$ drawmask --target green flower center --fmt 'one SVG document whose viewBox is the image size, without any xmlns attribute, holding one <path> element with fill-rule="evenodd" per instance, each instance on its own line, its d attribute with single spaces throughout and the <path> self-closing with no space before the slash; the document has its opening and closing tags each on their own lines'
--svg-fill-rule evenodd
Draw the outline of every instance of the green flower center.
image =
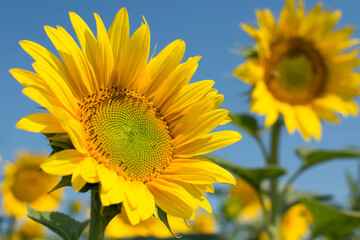
<svg viewBox="0 0 360 240">
<path fill-rule="evenodd" d="M 287 102 L 291 104 L 306 104 L 321 93 L 324 87 L 326 79 L 326 68 L 324 60 L 318 51 L 310 43 L 298 38 L 294 38 L 286 41 L 279 42 L 273 45 L 271 49 L 271 56 L 267 61 L 265 72 L 265 81 L 270 91 L 274 97 L 281 101 Z"/>
<path fill-rule="evenodd" d="M 140 181 L 145 182 L 149 181 L 164 169 L 170 162 L 172 155 L 172 139 L 169 133 L 167 124 L 158 113 L 157 109 L 152 106 L 145 98 L 131 91 L 123 90 L 119 90 L 113 88 L 108 90 L 101 90 L 84 99 L 81 105 L 80 123 L 81 121 L 88 136 L 87 141 L 90 155 L 100 163 L 104 165 L 118 174 L 132 181 Z"/>
</svg>

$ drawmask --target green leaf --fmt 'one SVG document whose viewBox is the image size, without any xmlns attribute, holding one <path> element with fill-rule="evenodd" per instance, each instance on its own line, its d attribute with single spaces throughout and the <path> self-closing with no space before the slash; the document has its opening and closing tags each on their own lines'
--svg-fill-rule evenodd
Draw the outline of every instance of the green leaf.
<svg viewBox="0 0 360 240">
<path fill-rule="evenodd" d="M 66 240 L 78 240 L 81 234 L 87 225 L 88 225 L 89 221 L 79 222 L 71 217 L 65 214 L 57 212 L 43 212 L 37 211 L 33 209 L 27 205 L 27 212 L 28 212 L 27 216 L 31 219 L 47 227 L 56 233 L 61 237 Z"/>
<path fill-rule="evenodd" d="M 252 116 L 247 114 L 231 114 L 229 115 L 232 120 L 233 123 L 248 133 L 257 138 L 260 132 L 260 128 L 258 124 L 256 119 Z"/>
<path fill-rule="evenodd" d="M 303 199 L 303 203 L 305 204 L 312 214 L 314 218 L 314 226 L 312 235 L 315 237 L 323 235 L 330 237 L 334 239 L 342 239 L 352 233 L 354 229 L 360 227 L 360 215 L 359 213 L 343 211 L 343 210 L 330 206 L 314 200 L 307 199 Z"/>
<path fill-rule="evenodd" d="M 172 231 L 168 221 L 167 214 L 167 213 L 163 211 L 160 207 L 156 206 L 154 214 L 154 217 L 158 219 L 163 222 L 172 235 L 176 238 L 180 238 L 182 236 L 176 236 Z"/>
<path fill-rule="evenodd" d="M 66 176 L 62 176 L 62 177 L 58 184 L 52 189 L 47 193 L 50 193 L 58 189 L 68 186 L 72 186 L 71 183 L 71 181 L 72 175 L 68 175 Z"/>
<path fill-rule="evenodd" d="M 280 167 L 276 166 L 270 166 L 262 168 L 245 168 L 237 166 L 220 157 L 211 155 L 205 155 L 205 157 L 210 159 L 219 165 L 231 171 L 239 177 L 243 178 L 245 180 L 251 184 L 255 189 L 260 190 L 260 184 L 263 180 L 280 176 L 286 173 L 286 170 Z"/>
<path fill-rule="evenodd" d="M 297 155 L 302 159 L 303 163 L 303 168 L 307 168 L 327 161 L 336 159 L 337 158 L 360 158 L 360 150 L 356 149 L 333 150 L 319 150 L 311 148 L 305 147 L 301 147 L 303 148 L 298 148 L 295 150 Z"/>
</svg>

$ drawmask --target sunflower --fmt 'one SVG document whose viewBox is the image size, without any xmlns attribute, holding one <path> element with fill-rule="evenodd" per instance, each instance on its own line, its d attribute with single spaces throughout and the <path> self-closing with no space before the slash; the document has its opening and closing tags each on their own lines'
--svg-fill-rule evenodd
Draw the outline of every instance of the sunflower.
<svg viewBox="0 0 360 240">
<path fill-rule="evenodd" d="M 270 10 L 257 11 L 259 29 L 244 24 L 240 25 L 256 42 L 256 56 L 249 57 L 247 62 L 238 66 L 234 71 L 234 75 L 253 86 L 251 94 L 250 110 L 266 116 L 265 125 L 270 126 L 276 122 L 281 113 L 288 131 L 292 133 L 297 129 L 306 141 L 313 137 L 318 140 L 321 138 L 321 120 L 332 122 L 339 122 L 336 112 L 345 116 L 358 114 L 358 107 L 353 98 L 359 95 L 359 87 L 360 79 L 359 74 L 352 71 L 360 64 L 357 58 L 358 50 L 348 49 L 358 43 L 358 39 L 349 39 L 353 31 L 353 27 L 345 27 L 338 30 L 333 30 L 341 15 L 340 11 L 332 12 L 328 10 L 322 12 L 322 6 L 318 3 L 309 13 L 305 12 L 303 2 L 299 0 L 297 8 L 294 0 L 286 0 L 284 8 L 281 13 L 277 24 Z"/>
<path fill-rule="evenodd" d="M 255 220 L 259 218 L 262 214 L 262 208 L 258 193 L 256 191 L 249 183 L 239 177 L 236 181 L 236 185 L 232 186 L 230 190 L 230 200 L 231 198 L 230 205 L 226 207 L 232 207 L 238 209 L 234 214 L 241 220 L 246 222 Z"/>
<path fill-rule="evenodd" d="M 100 18 L 96 13 L 97 39 L 85 22 L 76 13 L 70 12 L 70 18 L 81 48 L 63 27 L 52 28 L 46 25 L 45 30 L 60 55 L 61 60 L 45 48 L 33 42 L 23 40 L 20 44 L 35 60 L 33 67 L 36 73 L 20 69 L 10 70 L 14 77 L 25 86 L 24 94 L 44 107 L 49 112 L 32 114 L 20 120 L 17 124 L 18 128 L 34 132 L 66 134 L 75 148 L 62 150 L 51 155 L 41 166 L 45 172 L 59 176 L 72 175 L 71 182 L 74 189 L 79 191 L 88 183 L 99 183 L 99 196 L 103 206 L 121 203 L 121 213 L 126 214 L 133 225 L 152 216 L 156 206 L 171 215 L 187 219 L 193 217 L 194 211 L 200 206 L 210 212 L 212 208 L 202 193 L 214 191 L 212 183 L 235 183 L 233 176 L 228 172 L 212 162 L 199 156 L 229 145 L 239 140 L 242 136 L 234 131 L 211 132 L 214 128 L 230 121 L 227 110 L 218 108 L 224 98 L 213 87 L 214 81 L 206 80 L 193 83 L 189 82 L 197 67 L 200 57 L 189 58 L 186 62 L 180 63 L 186 49 L 183 40 L 176 40 L 164 48 L 159 54 L 148 61 L 150 49 L 150 34 L 148 25 L 145 20 L 130 38 L 127 10 L 123 8 L 117 14 L 108 32 Z"/>
<path fill-rule="evenodd" d="M 45 231 L 44 227 L 40 224 L 32 220 L 28 220 L 28 221 L 24 223 L 17 229 L 13 232 L 9 239 L 12 240 L 41 240 L 45 239 L 44 236 Z"/>
<path fill-rule="evenodd" d="M 18 153 L 15 163 L 11 163 L 5 167 L 4 180 L 2 184 L 3 202 L 3 207 L 4 211 L 14 217 L 19 217 L 26 216 L 27 211 L 25 202 L 33 208 L 40 211 L 56 208 L 60 200 L 61 193 L 60 189 L 49 194 L 48 193 L 57 183 L 59 181 L 59 177 L 48 174 L 40 170 L 40 165 L 46 158 L 46 154 L 33 154 L 26 152 Z"/>
<path fill-rule="evenodd" d="M 309 226 L 314 223 L 313 215 L 311 213 L 304 204 L 296 204 L 288 209 L 285 213 L 282 219 L 280 227 L 280 236 L 281 240 L 299 240 L 304 238 L 309 231 Z"/>
<path fill-rule="evenodd" d="M 284 214 L 281 221 L 280 228 L 280 240 L 299 240 L 303 239 L 308 235 L 310 231 L 310 227 L 314 222 L 313 216 L 306 206 L 300 203 L 294 205 L 287 210 Z M 270 240 L 270 235 L 266 232 L 261 232 L 259 235 L 259 240 Z"/>
</svg>

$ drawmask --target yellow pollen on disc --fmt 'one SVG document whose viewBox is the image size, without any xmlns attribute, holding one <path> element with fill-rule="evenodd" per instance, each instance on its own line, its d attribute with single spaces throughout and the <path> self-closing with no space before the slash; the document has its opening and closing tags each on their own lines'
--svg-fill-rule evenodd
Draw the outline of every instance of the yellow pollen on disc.
<svg viewBox="0 0 360 240">
<path fill-rule="evenodd" d="M 298 104 L 306 104 L 321 93 L 325 85 L 327 72 L 325 62 L 322 56 L 314 47 L 311 43 L 299 38 L 294 38 L 292 39 L 278 42 L 272 45 L 271 50 L 271 56 L 267 59 L 265 67 L 265 82 L 269 90 L 276 99 L 295 105 Z"/>
<path fill-rule="evenodd" d="M 146 182 L 151 180 L 163 170 L 168 165 L 172 158 L 172 139 L 169 133 L 168 125 L 159 114 L 156 108 L 143 97 L 132 91 L 124 90 L 119 90 L 115 87 L 110 89 L 101 90 L 83 99 L 80 107 L 81 111 L 79 118 L 84 127 L 87 137 L 87 142 L 90 154 L 97 161 L 126 179 L 132 181 L 139 181 Z"/>
</svg>

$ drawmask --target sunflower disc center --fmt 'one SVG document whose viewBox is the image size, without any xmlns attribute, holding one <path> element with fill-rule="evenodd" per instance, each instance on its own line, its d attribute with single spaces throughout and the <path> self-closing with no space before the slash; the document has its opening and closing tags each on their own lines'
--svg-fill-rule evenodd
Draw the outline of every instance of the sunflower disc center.
<svg viewBox="0 0 360 240">
<path fill-rule="evenodd" d="M 16 174 L 14 183 L 12 186 L 12 190 L 14 195 L 18 200 L 30 203 L 34 201 L 44 194 L 46 194 L 49 189 L 46 188 L 46 179 L 49 178 L 44 172 L 40 172 L 39 166 L 29 166 L 22 169 Z"/>
<path fill-rule="evenodd" d="M 172 139 L 169 134 L 167 123 L 160 116 L 155 108 L 144 98 L 131 91 L 123 90 L 119 90 L 113 88 L 108 90 L 101 90 L 90 96 L 84 99 L 81 105 L 82 112 L 80 115 L 80 119 L 88 136 L 87 141 L 90 154 L 93 158 L 118 174 L 132 181 L 149 181 L 167 166 L 172 157 Z"/>
<path fill-rule="evenodd" d="M 312 45 L 312 44 L 301 39 L 296 38 L 285 41 L 279 42 L 273 45 L 271 49 L 272 53 L 271 57 L 267 61 L 265 72 L 265 81 L 270 91 L 274 97 L 281 101 L 287 102 L 291 104 L 306 104 L 321 93 L 324 87 L 326 79 L 326 68 L 324 60 L 320 54 Z"/>
</svg>

